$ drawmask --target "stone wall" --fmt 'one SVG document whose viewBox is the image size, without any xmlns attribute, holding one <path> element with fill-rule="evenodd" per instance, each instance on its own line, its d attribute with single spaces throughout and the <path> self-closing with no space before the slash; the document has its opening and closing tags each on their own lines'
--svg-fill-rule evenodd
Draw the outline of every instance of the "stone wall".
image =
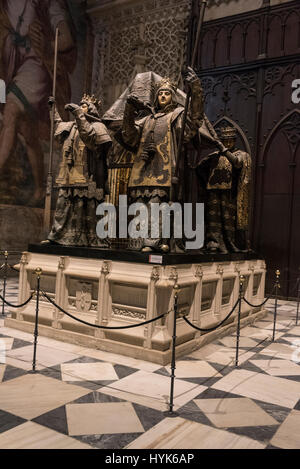
<svg viewBox="0 0 300 469">
<path fill-rule="evenodd" d="M 88 1 L 88 13 L 92 22 L 95 39 L 92 90 L 96 95 L 102 96 L 105 108 L 109 107 L 120 95 L 128 85 L 135 73 L 151 70 L 161 75 L 166 75 L 175 80 L 179 80 L 181 68 L 186 54 L 186 41 L 190 16 L 191 0 L 149 0 L 145 1 L 135 0 L 117 0 L 108 2 Z"/>
</svg>

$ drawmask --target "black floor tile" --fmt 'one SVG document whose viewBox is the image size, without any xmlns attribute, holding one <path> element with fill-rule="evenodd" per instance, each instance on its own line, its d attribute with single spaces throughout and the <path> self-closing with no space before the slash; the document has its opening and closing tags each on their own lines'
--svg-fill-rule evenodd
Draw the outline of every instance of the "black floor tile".
<svg viewBox="0 0 300 469">
<path fill-rule="evenodd" d="M 185 381 L 187 382 L 205 386 L 209 387 L 214 385 L 215 384 L 221 379 L 224 377 L 222 376 L 218 377 L 208 377 L 194 378 L 196 377 L 188 378 L 180 378 L 181 381 Z"/>
<path fill-rule="evenodd" d="M 193 399 L 214 399 L 233 398 L 241 398 L 241 396 L 224 391 L 209 388 L 204 391 L 196 397 Z"/>
<path fill-rule="evenodd" d="M 27 346 L 32 346 L 32 343 L 30 342 L 19 339 L 14 339 L 12 347 L 12 350 L 15 349 Z"/>
<path fill-rule="evenodd" d="M 27 371 L 26 371 L 22 369 L 7 365 L 5 369 L 4 375 L 2 381 L 3 382 L 11 380 L 27 374 Z"/>
<path fill-rule="evenodd" d="M 262 374 L 270 376 L 265 371 L 252 363 L 248 362 L 245 363 L 243 363 L 242 366 L 243 370 L 249 371 Z M 252 359 L 251 357 L 250 362 Z"/>
<path fill-rule="evenodd" d="M 49 377 L 62 381 L 61 369 L 59 365 L 56 365 L 56 366 L 45 368 L 39 371 L 40 374 L 45 376 L 48 377 Z"/>
<path fill-rule="evenodd" d="M 95 448 L 100 449 L 113 449 L 115 450 L 122 449 L 141 435 L 141 433 L 129 433 L 129 434 L 95 435 L 74 436 L 72 437 Z"/>
<path fill-rule="evenodd" d="M 119 379 L 125 378 L 126 377 L 130 375 L 139 371 L 139 369 L 137 369 L 129 367 L 123 365 L 115 364 L 114 367 L 116 373 Z"/>
<path fill-rule="evenodd" d="M 98 380 L 96 381 L 70 381 L 69 380 L 69 384 L 75 385 L 89 389 L 93 391 L 97 391 L 99 388 L 103 387 L 108 386 L 117 380 L 110 381 L 106 380 Z M 68 381 L 64 381 L 67 382 L 68 382 Z"/>
<path fill-rule="evenodd" d="M 272 438 L 277 431 L 279 427 L 279 425 L 275 425 L 273 426 L 264 426 L 246 427 L 226 428 L 226 431 L 243 436 L 245 436 L 254 440 L 267 444 Z"/>
<path fill-rule="evenodd" d="M 121 402 L 125 402 L 125 401 L 116 397 L 104 394 L 100 392 L 95 391 L 90 393 L 79 398 L 72 403 L 74 404 L 78 404 L 83 403 L 81 404 L 92 403 L 102 403 Z"/>
<path fill-rule="evenodd" d="M 179 417 L 188 420 L 202 424 L 209 426 L 214 426 L 212 423 L 193 401 L 191 401 L 185 405 L 178 410 L 177 412 Z"/>
<path fill-rule="evenodd" d="M 46 413 L 32 420 L 34 422 L 63 434 L 68 435 L 68 428 L 67 421 L 65 405 L 52 411 Z"/>
<path fill-rule="evenodd" d="M 251 400 L 254 402 L 261 408 L 271 416 L 279 423 L 281 424 L 287 418 L 291 411 L 291 409 L 273 404 L 253 399 Z"/>
<path fill-rule="evenodd" d="M 156 374 L 158 374 L 164 376 L 170 377 L 171 375 L 167 370 L 165 367 L 163 367 L 159 369 L 154 372 Z"/>
<path fill-rule="evenodd" d="M 78 358 L 70 360 L 70 361 L 64 363 L 64 364 L 81 363 L 104 363 L 104 361 L 102 360 L 97 359 L 92 357 L 84 356 L 79 356 Z"/>
<path fill-rule="evenodd" d="M 299 410 L 300 412 L 300 399 L 294 408 L 295 410 Z"/>
<path fill-rule="evenodd" d="M 147 431 L 156 425 L 165 418 L 165 417 L 164 413 L 135 403 L 132 404 L 138 416 L 140 421 L 143 426 L 145 431 Z"/>
<path fill-rule="evenodd" d="M 24 419 L 2 410 L 0 410 L 0 433 L 6 432 L 7 431 L 13 428 L 26 422 L 27 420 Z"/>
</svg>

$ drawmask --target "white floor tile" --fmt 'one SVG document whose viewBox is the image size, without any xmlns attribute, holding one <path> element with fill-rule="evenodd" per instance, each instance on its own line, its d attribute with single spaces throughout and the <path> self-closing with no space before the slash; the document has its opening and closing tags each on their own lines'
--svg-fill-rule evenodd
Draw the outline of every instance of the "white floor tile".
<svg viewBox="0 0 300 469">
<path fill-rule="evenodd" d="M 93 449 L 88 445 L 80 442 L 74 439 L 45 427 L 44 427 L 33 422 L 27 422 L 0 434 L 0 448 L 3 449 L 78 449 Z"/>
<path fill-rule="evenodd" d="M 295 410 L 294 409 L 280 427 L 272 439 L 271 442 L 272 445 L 282 449 L 300 449 L 300 412 Z"/>
<path fill-rule="evenodd" d="M 118 376 L 115 371 L 113 366 L 108 363 L 71 363 L 67 364 L 61 364 L 62 380 L 70 382 L 75 381 L 102 381 L 118 380 Z"/>
<path fill-rule="evenodd" d="M 66 411 L 69 431 L 69 435 L 81 435 L 135 433 L 143 433 L 144 429 L 131 403 L 125 402 L 119 403 L 105 403 L 83 404 L 70 404 L 66 406 Z"/>
<path fill-rule="evenodd" d="M 126 449 L 264 449 L 266 445 L 258 442 L 246 437 L 237 435 L 221 430 L 194 422 L 189 421 L 179 418 L 173 419 L 166 419 L 138 438 L 126 447 Z"/>
<path fill-rule="evenodd" d="M 292 409 L 299 400 L 300 392 L 300 383 L 290 380 L 270 376 L 243 370 L 235 370 L 214 384 L 212 388 L 262 401 L 285 407 Z"/>
</svg>

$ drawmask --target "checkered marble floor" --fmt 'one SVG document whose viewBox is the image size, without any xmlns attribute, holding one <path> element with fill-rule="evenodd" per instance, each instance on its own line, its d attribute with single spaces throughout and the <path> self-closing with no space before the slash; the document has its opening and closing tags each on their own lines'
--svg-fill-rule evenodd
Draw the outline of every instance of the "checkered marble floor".
<svg viewBox="0 0 300 469">
<path fill-rule="evenodd" d="M 0 320 L 0 449 L 94 449 L 273 449 L 300 449 L 300 326 L 295 325 L 296 303 L 279 301 L 276 340 L 272 343 L 274 301 L 268 302 L 269 316 L 241 330 L 239 367 L 235 367 L 235 335 L 224 337 L 177 361 L 174 403 L 177 417 L 171 418 L 166 415 L 170 390 L 170 368 L 119 355 L 60 342 L 39 336 L 37 354 L 37 372 L 32 375 L 33 335 L 4 327 L 4 320 Z M 17 302 L 17 281 L 9 280 L 7 300 Z"/>
</svg>

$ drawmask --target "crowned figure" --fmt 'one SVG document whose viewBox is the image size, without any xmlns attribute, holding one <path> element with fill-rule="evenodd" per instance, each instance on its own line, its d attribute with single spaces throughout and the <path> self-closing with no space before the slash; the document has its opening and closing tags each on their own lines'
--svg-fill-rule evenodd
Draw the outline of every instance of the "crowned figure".
<svg viewBox="0 0 300 469">
<path fill-rule="evenodd" d="M 62 155 L 59 172 L 56 182 L 59 187 L 59 191 L 52 229 L 48 237 L 48 242 L 69 246 L 107 247 L 107 241 L 98 239 L 96 232 L 96 209 L 98 204 L 102 203 L 108 190 L 106 186 L 107 180 L 107 155 L 112 143 L 106 127 L 100 120 L 99 111 L 101 103 L 93 96 L 84 95 L 79 105 L 73 104 L 66 104 L 65 109 L 73 114 L 75 120 L 63 122 L 56 108 L 54 121 L 55 125 L 55 138 L 62 146 Z M 55 101 L 52 97 L 48 100 L 50 107 L 55 106 Z"/>
<path fill-rule="evenodd" d="M 149 221 L 151 218 L 151 206 L 155 204 L 168 203 L 171 198 L 171 191 L 174 181 L 177 156 L 177 148 L 183 123 L 184 107 L 177 102 L 177 87 L 169 78 L 164 78 L 155 86 L 153 103 L 145 103 L 133 93 L 128 96 L 125 108 L 122 127 L 122 140 L 125 146 L 133 152 L 133 165 L 128 186 L 129 199 L 131 203 L 142 203 L 148 207 Z M 189 67 L 184 78 L 191 91 L 191 99 L 188 111 L 187 121 L 184 131 L 184 143 L 189 142 L 197 133 L 202 124 L 204 108 L 203 103 L 203 93 L 201 83 L 195 72 Z M 140 243 L 136 245 L 136 249 L 146 252 L 156 251 L 166 253 L 172 250 L 176 250 L 176 246 L 171 239 L 163 239 L 162 234 L 161 220 L 155 220 L 158 225 L 156 232 L 160 233 L 159 237 L 154 239 L 150 237 L 150 226 L 148 231 L 149 237 L 144 239 L 140 239 Z M 138 120 L 138 113 L 146 109 L 148 116 Z"/>
<path fill-rule="evenodd" d="M 237 133 L 235 128 L 229 126 L 221 130 L 221 141 L 224 147 L 217 152 L 211 154 L 201 162 L 198 168 L 199 177 L 205 181 L 206 193 L 207 197 L 206 204 L 206 239 L 205 243 L 207 251 L 213 253 L 219 252 L 224 254 L 245 251 L 249 250 L 248 232 L 249 222 L 251 171 L 252 167 L 251 160 L 251 156 L 247 153 L 236 148 L 236 143 Z"/>
</svg>

